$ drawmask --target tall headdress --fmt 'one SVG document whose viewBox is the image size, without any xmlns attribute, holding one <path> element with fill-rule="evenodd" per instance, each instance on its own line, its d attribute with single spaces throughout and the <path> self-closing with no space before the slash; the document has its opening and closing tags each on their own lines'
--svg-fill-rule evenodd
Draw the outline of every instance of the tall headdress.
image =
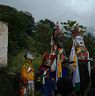
<svg viewBox="0 0 95 96">
<path fill-rule="evenodd" d="M 83 27 L 82 25 L 76 25 L 76 27 L 75 25 L 71 31 L 72 37 L 75 38 L 77 36 L 83 36 L 85 34 L 83 33 L 87 31 L 85 30 L 86 28 L 87 27 Z"/>
<path fill-rule="evenodd" d="M 56 37 L 57 34 L 61 32 L 60 28 L 58 24 L 58 21 L 56 25 L 54 28 L 53 36 Z"/>
<path fill-rule="evenodd" d="M 51 53 L 55 51 L 55 38 L 61 31 L 60 32 L 60 28 L 57 21 L 56 27 L 55 25 L 54 30 L 51 37 Z"/>
</svg>

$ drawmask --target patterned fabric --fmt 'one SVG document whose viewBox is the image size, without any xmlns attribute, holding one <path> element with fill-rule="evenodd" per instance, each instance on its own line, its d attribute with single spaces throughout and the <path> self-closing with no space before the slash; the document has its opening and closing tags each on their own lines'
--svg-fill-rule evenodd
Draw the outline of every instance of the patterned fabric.
<svg viewBox="0 0 95 96">
<path fill-rule="evenodd" d="M 58 51 L 57 64 L 57 77 L 59 78 L 63 76 L 62 73 L 63 72 L 66 72 L 62 70 L 63 68 L 62 67 L 62 63 L 65 59 L 65 54 L 63 48 L 59 48 Z M 63 73 L 63 74 L 64 74 L 65 73 Z"/>
<path fill-rule="evenodd" d="M 76 53 L 77 55 L 79 60 L 87 60 L 88 58 L 88 53 L 86 48 L 84 47 L 77 47 L 76 49 Z"/>
</svg>

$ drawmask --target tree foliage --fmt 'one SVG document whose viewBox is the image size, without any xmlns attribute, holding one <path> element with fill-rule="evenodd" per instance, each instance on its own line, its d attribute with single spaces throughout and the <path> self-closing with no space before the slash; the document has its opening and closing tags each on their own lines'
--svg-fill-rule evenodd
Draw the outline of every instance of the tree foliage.
<svg viewBox="0 0 95 96">
<path fill-rule="evenodd" d="M 16 51 L 22 50 L 26 48 L 31 45 L 30 42 L 31 35 L 34 27 L 35 26 L 34 19 L 32 15 L 33 14 L 25 13 L 27 12 L 18 11 L 14 8 L 7 6 L 0 5 L 0 20 L 8 23 L 9 34 L 8 37 L 9 35 L 8 39 L 9 43 L 8 50 L 9 54 L 14 54 L 18 52 Z"/>
<path fill-rule="evenodd" d="M 46 51 L 50 51 L 50 45 L 51 35 L 53 31 L 54 26 L 55 26 L 53 22 L 49 20 L 45 19 L 46 20 L 40 20 L 40 21 L 36 23 L 36 30 L 34 31 L 36 31 L 34 39 L 35 43 L 34 46 L 35 44 L 36 52 L 42 54 Z"/>
<path fill-rule="evenodd" d="M 89 52 L 90 56 L 90 57 L 95 59 L 95 37 L 90 33 L 88 33 L 84 38 L 85 44 Z M 95 61 L 94 60 L 94 62 L 95 62 Z"/>
<path fill-rule="evenodd" d="M 8 38 L 8 64 L 9 70 L 13 71 L 14 72 L 18 71 L 18 69 L 19 71 L 22 64 L 22 62 L 24 59 L 22 55 L 20 55 L 18 54 L 23 54 L 24 56 L 24 52 L 28 50 L 30 50 L 34 55 L 39 56 L 36 58 L 39 58 L 44 52 L 45 51 L 49 51 L 50 49 L 50 39 L 54 25 L 55 24 L 51 21 L 47 19 L 43 20 L 38 21 L 40 22 L 35 23 L 34 18 L 31 13 L 27 12 L 19 11 L 16 9 L 8 6 L 2 5 L 0 5 L 0 21 L 2 21 L 8 23 L 8 33 L 9 31 Z M 37 59 L 36 62 L 39 62 Z M 18 57 L 19 55 L 19 59 Z"/>
</svg>

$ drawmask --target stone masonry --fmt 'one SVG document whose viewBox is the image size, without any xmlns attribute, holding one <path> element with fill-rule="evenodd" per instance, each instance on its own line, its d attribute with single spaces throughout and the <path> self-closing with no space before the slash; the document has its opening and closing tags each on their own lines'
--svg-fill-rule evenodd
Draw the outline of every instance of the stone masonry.
<svg viewBox="0 0 95 96">
<path fill-rule="evenodd" d="M 5 67 L 7 64 L 7 59 L 8 45 L 8 27 L 6 23 L 0 21 L 0 67 Z"/>
</svg>

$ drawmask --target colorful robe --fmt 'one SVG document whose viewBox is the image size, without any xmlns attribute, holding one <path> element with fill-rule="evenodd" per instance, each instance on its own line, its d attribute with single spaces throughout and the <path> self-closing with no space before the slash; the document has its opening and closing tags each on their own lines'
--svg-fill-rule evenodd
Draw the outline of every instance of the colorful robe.
<svg viewBox="0 0 95 96">
<path fill-rule="evenodd" d="M 73 71 L 73 84 L 76 89 L 76 91 L 79 91 L 80 89 L 81 93 L 82 94 L 83 94 L 85 89 L 86 89 L 89 83 L 90 69 L 90 64 L 88 60 L 89 60 L 89 54 L 86 48 L 84 47 L 75 47 L 77 48 L 73 47 L 71 52 L 70 59 L 72 61 L 74 61 L 73 67 L 75 67 L 75 69 Z"/>
</svg>

